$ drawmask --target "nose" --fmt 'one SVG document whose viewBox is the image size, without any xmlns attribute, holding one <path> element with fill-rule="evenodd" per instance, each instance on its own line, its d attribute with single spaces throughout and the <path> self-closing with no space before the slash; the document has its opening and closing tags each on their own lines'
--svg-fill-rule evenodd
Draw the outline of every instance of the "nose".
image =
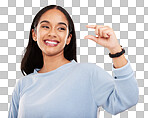
<svg viewBox="0 0 148 118">
<path fill-rule="evenodd" d="M 48 35 L 55 36 L 56 36 L 56 32 L 54 28 L 50 28 L 52 29 L 49 29 Z"/>
</svg>

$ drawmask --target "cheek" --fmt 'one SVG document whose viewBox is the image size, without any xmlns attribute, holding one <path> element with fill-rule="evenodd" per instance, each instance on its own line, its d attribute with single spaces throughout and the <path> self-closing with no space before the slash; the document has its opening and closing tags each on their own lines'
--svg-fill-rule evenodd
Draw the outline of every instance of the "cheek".
<svg viewBox="0 0 148 118">
<path fill-rule="evenodd" d="M 67 39 L 68 34 L 66 33 L 61 33 L 60 37 L 65 40 Z"/>
<path fill-rule="evenodd" d="M 40 32 L 42 31 L 38 32 L 37 39 L 39 42 L 43 40 L 46 34 L 46 32 Z"/>
<path fill-rule="evenodd" d="M 61 39 L 64 43 L 65 44 L 67 40 L 67 35 L 65 35 L 61 37 Z"/>
<path fill-rule="evenodd" d="M 42 31 L 42 29 L 39 33 L 40 37 L 42 37 L 48 34 L 47 31 Z"/>
</svg>

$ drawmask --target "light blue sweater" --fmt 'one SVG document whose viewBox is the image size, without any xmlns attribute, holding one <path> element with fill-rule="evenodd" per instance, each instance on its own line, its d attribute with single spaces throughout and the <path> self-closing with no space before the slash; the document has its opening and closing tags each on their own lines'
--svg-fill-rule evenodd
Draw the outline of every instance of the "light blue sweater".
<svg viewBox="0 0 148 118">
<path fill-rule="evenodd" d="M 93 63 L 77 63 L 74 59 L 69 63 L 65 64 L 56 69 L 49 72 L 43 73 L 38 73 L 38 68 L 34 69 L 34 72 L 26 76 L 21 77 L 17 82 L 14 88 L 10 105 L 9 110 L 9 118 L 97 118 L 97 108 L 101 106 L 108 112 L 115 115 L 137 104 L 139 97 L 139 91 L 137 82 L 135 78 L 135 73 L 132 69 L 129 58 L 127 59 L 128 63 L 124 66 L 120 68 L 115 69 L 112 64 L 113 77 L 106 71 L 102 68 Z"/>
</svg>

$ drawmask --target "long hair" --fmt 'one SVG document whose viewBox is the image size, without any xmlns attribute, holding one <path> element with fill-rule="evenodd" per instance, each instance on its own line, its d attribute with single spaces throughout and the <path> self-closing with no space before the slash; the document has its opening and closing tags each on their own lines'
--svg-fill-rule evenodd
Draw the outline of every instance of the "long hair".
<svg viewBox="0 0 148 118">
<path fill-rule="evenodd" d="M 24 50 L 24 54 L 20 55 L 22 56 L 21 65 L 21 71 L 25 77 L 25 72 L 28 76 L 28 74 L 33 73 L 34 69 L 37 68 L 42 68 L 43 66 L 43 57 L 41 49 L 38 47 L 37 42 L 33 40 L 32 35 L 32 29 L 36 30 L 36 28 L 40 19 L 40 18 L 44 12 L 45 13 L 48 10 L 53 9 L 57 9 L 64 13 L 65 17 L 66 16 L 68 23 L 69 33 L 68 37 L 71 33 L 72 35 L 71 40 L 69 44 L 64 46 L 64 56 L 67 60 L 71 61 L 73 58 L 77 63 L 76 50 L 76 35 L 73 21 L 68 13 L 65 9 L 60 6 L 54 5 L 50 5 L 41 9 L 36 15 L 33 20 L 30 31 L 29 37 L 29 41 L 27 46 Z"/>
</svg>

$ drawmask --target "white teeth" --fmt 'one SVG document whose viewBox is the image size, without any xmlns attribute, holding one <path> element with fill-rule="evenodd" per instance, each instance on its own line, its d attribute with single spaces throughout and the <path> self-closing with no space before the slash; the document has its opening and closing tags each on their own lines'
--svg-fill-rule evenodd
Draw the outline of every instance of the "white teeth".
<svg viewBox="0 0 148 118">
<path fill-rule="evenodd" d="M 56 42 L 46 41 L 46 43 L 57 44 Z"/>
</svg>

